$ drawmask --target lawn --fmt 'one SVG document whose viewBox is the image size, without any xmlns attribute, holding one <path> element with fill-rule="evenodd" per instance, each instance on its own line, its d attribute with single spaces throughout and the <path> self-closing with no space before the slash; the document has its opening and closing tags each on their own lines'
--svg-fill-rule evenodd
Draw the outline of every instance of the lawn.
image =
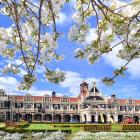
<svg viewBox="0 0 140 140">
<path fill-rule="evenodd" d="M 18 127 L 8 127 L 4 129 L 7 130 L 12 131 L 12 128 L 15 132 L 18 131 L 16 132 L 23 131 L 21 132 L 25 131 L 28 132 L 28 131 L 32 132 L 33 131 L 37 132 L 40 131 L 44 131 L 49 130 L 47 131 L 52 131 L 56 130 L 56 131 L 60 130 L 75 133 L 73 132 L 78 132 L 82 130 L 83 130 L 83 124 L 56 124 L 58 123 L 53 124 L 49 123 L 51 124 L 39 123 L 33 123 L 25 125 Z M 122 132 L 125 130 L 121 129 L 124 127 L 123 126 L 122 124 L 111 124 L 111 130 L 106 127 L 102 126 L 104 127 L 100 127 L 101 126 L 99 125 L 103 125 L 105 124 L 86 124 L 86 126 L 88 125 L 92 126 L 91 125 L 95 126 L 93 125 L 97 125 L 94 127 L 96 128 L 95 131 L 101 131 L 116 132 Z M 4 127 L 4 123 L 0 123 L 0 128 L 3 128 Z M 140 129 L 137 129 L 135 130 L 134 131 L 138 130 L 136 131 L 139 131 Z M 130 130 L 132 131 L 134 129 Z M 87 132 L 87 127 L 86 130 Z M 100 126 L 98 127 L 96 126 Z"/>
<path fill-rule="evenodd" d="M 123 125 L 121 124 L 112 124 L 111 127 L 111 131 L 114 132 L 118 131 L 122 131 L 122 129 Z"/>
<path fill-rule="evenodd" d="M 39 124 L 33 123 L 25 127 L 24 128 L 24 129 L 35 130 L 71 130 L 72 132 L 76 132 L 80 131 L 81 128 L 79 127 L 83 125 L 84 124 Z M 122 126 L 124 125 L 120 124 L 112 124 L 111 127 L 111 132 L 115 132 L 122 131 Z M 91 124 L 94 125 L 96 124 Z M 103 124 L 98 124 L 101 125 Z M 89 125 L 91 125 L 90 123 Z"/>
<path fill-rule="evenodd" d="M 39 130 L 37 129 L 41 130 L 52 129 L 53 127 L 49 124 L 33 124 L 35 123 L 31 124 L 28 126 L 24 127 L 24 129 L 33 129 L 34 130 L 36 129 Z"/>
<path fill-rule="evenodd" d="M 1 128 L 5 127 L 5 123 L 0 123 L 0 128 Z"/>
<path fill-rule="evenodd" d="M 29 126 L 23 127 L 23 129 L 30 130 L 72 130 L 70 131 L 74 132 L 80 131 L 80 125 L 78 124 L 40 124 L 36 123 L 38 124 L 33 123 L 31 124 L 27 125 Z"/>
</svg>

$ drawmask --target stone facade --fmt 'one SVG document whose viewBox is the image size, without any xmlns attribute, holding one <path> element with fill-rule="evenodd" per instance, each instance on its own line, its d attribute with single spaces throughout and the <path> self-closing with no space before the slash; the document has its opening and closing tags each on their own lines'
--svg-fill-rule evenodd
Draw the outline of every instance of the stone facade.
<svg viewBox="0 0 140 140">
<path fill-rule="evenodd" d="M 111 95 L 111 97 L 110 98 L 106 97 L 103 96 L 96 86 L 96 85 L 95 81 L 91 88 L 90 89 L 88 85 L 84 80 L 80 85 L 80 93 L 77 97 L 73 97 L 61 96 L 63 97 L 56 96 L 55 92 L 52 92 L 52 96 L 47 95 L 41 96 L 33 96 L 29 94 L 24 95 L 26 96 L 12 95 L 7 95 L 5 91 L 4 90 L 0 90 L 0 119 L 7 120 L 11 120 L 18 121 L 19 119 L 23 119 L 29 121 L 35 121 L 56 122 L 70 122 L 93 123 L 100 123 L 119 122 L 119 123 L 123 121 L 125 117 L 128 117 L 132 119 L 134 123 L 139 123 L 140 113 L 140 100 L 130 99 L 118 99 L 115 95 Z"/>
</svg>

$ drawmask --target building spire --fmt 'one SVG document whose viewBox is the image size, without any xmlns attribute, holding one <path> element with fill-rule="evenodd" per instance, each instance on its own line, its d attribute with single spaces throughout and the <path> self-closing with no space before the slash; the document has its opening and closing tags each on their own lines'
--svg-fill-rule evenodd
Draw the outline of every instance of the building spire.
<svg viewBox="0 0 140 140">
<path fill-rule="evenodd" d="M 96 81 L 93 81 L 92 85 L 93 83 L 93 87 L 96 87 Z"/>
</svg>

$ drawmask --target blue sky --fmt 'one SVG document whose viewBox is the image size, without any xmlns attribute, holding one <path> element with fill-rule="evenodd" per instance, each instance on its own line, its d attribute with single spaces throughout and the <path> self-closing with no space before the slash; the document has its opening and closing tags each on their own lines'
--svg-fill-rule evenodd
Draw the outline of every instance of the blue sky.
<svg viewBox="0 0 140 140">
<path fill-rule="evenodd" d="M 56 91 L 57 94 L 60 95 L 77 96 L 79 93 L 79 87 L 80 83 L 84 80 L 88 82 L 91 86 L 93 81 L 96 81 L 98 86 L 101 91 L 103 95 L 109 96 L 113 93 L 114 93 L 120 98 L 129 98 L 127 97 L 136 98 L 140 98 L 139 90 L 140 84 L 140 59 L 135 60 L 130 64 L 126 73 L 125 77 L 121 77 L 116 79 L 116 84 L 112 86 L 106 86 L 102 83 L 99 81 L 105 76 L 111 76 L 112 73 L 114 69 L 118 67 L 119 68 L 124 62 L 115 56 L 117 50 L 114 51 L 108 55 L 102 57 L 100 61 L 93 65 L 90 65 L 87 60 L 81 60 L 74 58 L 74 52 L 76 48 L 83 47 L 83 46 L 74 42 L 70 41 L 67 37 L 68 32 L 70 27 L 74 24 L 72 19 L 71 17 L 74 11 L 74 10 L 71 5 L 65 5 L 65 6 L 62 10 L 60 15 L 60 19 L 57 22 L 57 28 L 60 32 L 64 32 L 64 37 L 60 39 L 59 40 L 59 47 L 56 51 L 60 54 L 66 55 L 64 61 L 58 62 L 53 61 L 55 62 L 49 64 L 49 67 L 53 69 L 59 68 L 64 71 L 66 72 L 66 80 L 62 83 L 58 85 L 50 83 L 44 78 L 43 71 L 41 68 L 38 68 L 39 79 L 33 86 L 30 90 L 23 93 L 17 91 L 16 86 L 18 85 L 22 78 L 22 74 L 16 76 L 11 74 L 7 75 L 0 74 L 0 88 L 4 88 L 5 89 L 11 94 L 21 94 L 30 93 L 34 95 L 38 95 L 51 94 L 51 91 Z M 9 17 L 1 15 L 0 16 L 0 27 L 8 27 L 11 25 L 11 21 Z M 93 31 L 96 26 L 96 23 L 93 17 L 88 21 L 90 21 L 92 28 L 88 36 L 87 40 L 90 41 L 93 37 L 94 39 L 94 35 Z M 0 68 L 2 68 L 6 63 L 7 65 L 8 61 L 0 56 Z"/>
</svg>

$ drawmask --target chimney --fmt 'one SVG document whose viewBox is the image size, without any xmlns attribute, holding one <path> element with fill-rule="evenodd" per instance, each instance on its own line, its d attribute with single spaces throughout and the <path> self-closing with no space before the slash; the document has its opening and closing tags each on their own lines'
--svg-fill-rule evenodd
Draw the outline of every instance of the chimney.
<svg viewBox="0 0 140 140">
<path fill-rule="evenodd" d="M 56 96 L 56 92 L 54 90 L 52 93 L 52 97 L 55 97 Z"/>
</svg>

